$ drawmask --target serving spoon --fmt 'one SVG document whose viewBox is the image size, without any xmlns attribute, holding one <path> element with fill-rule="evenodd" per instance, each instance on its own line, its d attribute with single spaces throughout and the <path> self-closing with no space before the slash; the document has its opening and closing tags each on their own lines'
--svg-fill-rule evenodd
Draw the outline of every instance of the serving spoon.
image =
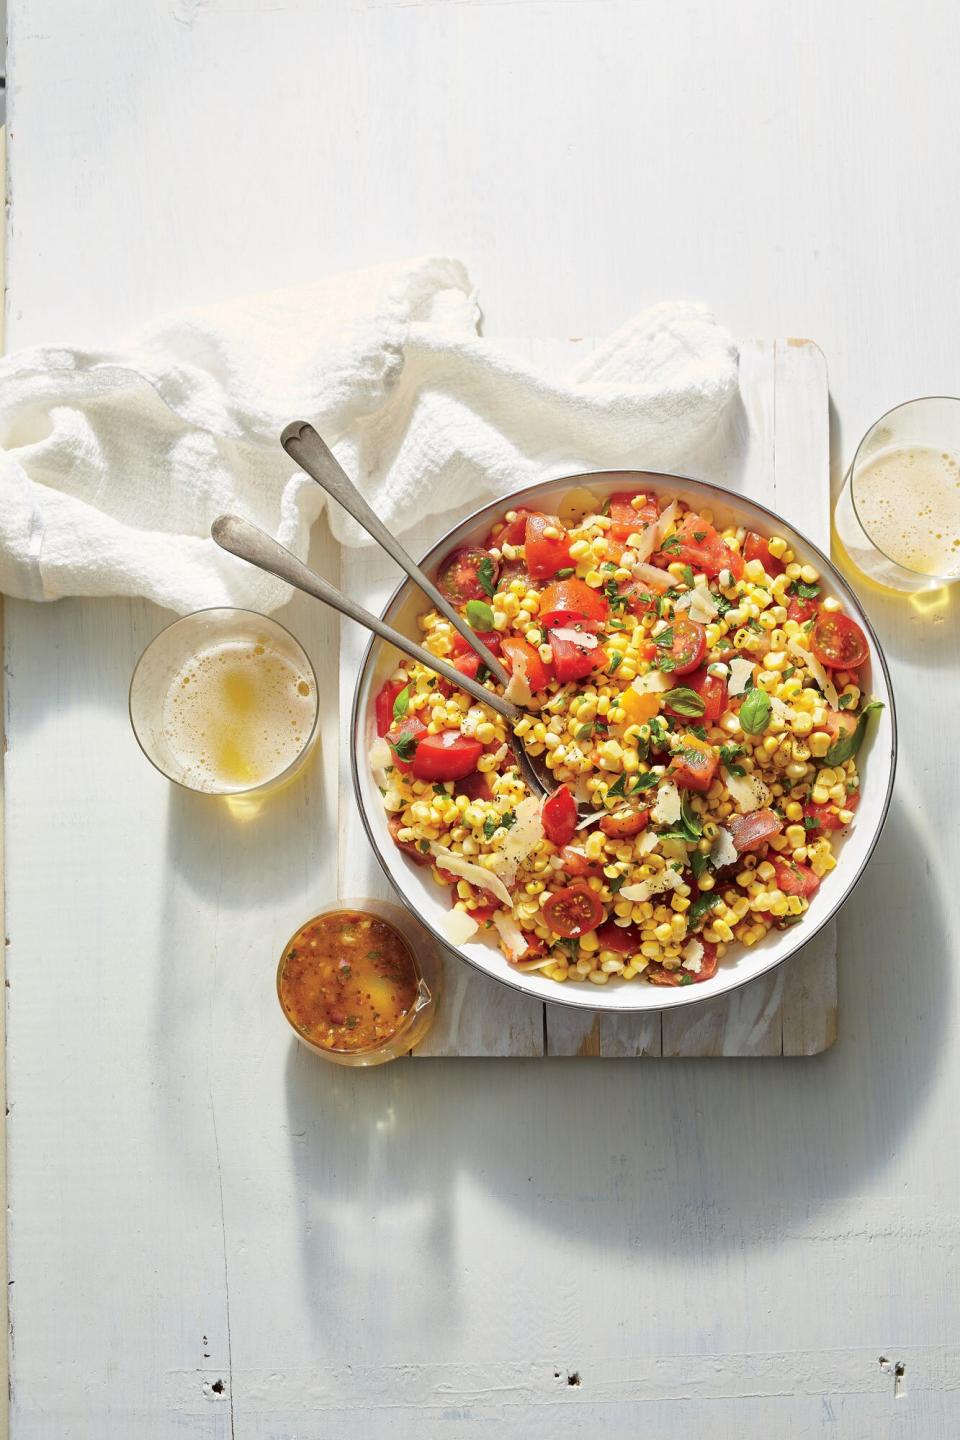
<svg viewBox="0 0 960 1440">
<path fill-rule="evenodd" d="M 508 722 L 508 740 L 528 788 L 543 799 L 555 787 L 548 778 L 543 777 L 512 729 L 527 713 L 512 702 L 488 689 L 441 658 L 434 655 L 342 593 L 301 561 L 266 532 L 242 517 L 227 514 L 216 518 L 211 528 L 212 539 L 223 549 L 321 601 L 367 629 L 415 661 L 420 663 L 479 702 L 492 708 Z"/>
</svg>

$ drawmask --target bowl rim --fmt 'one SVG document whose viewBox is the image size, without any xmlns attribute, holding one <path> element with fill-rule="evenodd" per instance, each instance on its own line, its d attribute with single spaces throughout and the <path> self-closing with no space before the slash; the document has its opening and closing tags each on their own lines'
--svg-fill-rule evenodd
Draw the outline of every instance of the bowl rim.
<svg viewBox="0 0 960 1440">
<path fill-rule="evenodd" d="M 670 991 L 671 999 L 662 1005 L 620 1007 L 611 1003 L 592 1007 L 583 1001 L 535 994 L 506 975 L 496 974 L 450 943 L 397 884 L 368 820 L 361 788 L 358 761 L 361 683 L 369 668 L 373 647 L 387 643 L 372 635 L 363 652 L 355 681 L 350 714 L 350 764 L 354 795 L 366 836 L 384 874 L 395 893 L 446 952 L 517 994 L 574 1010 L 596 1013 L 646 1014 L 698 1003 L 730 994 L 793 958 L 833 920 L 859 883 L 873 855 L 887 821 L 896 774 L 898 754 L 898 729 L 894 691 L 888 663 L 875 629 L 857 597 L 830 558 L 804 531 L 760 501 L 719 484 L 678 473 L 623 468 L 578 472 L 568 475 L 546 476 L 504 496 L 495 497 L 451 525 L 426 553 L 442 547 L 452 531 L 471 526 L 494 507 L 514 508 L 524 495 L 550 484 L 590 487 L 588 482 L 642 477 L 657 482 L 677 482 L 713 493 L 732 508 L 745 501 L 763 513 L 775 524 L 785 524 L 814 553 L 844 590 L 853 594 L 884 676 L 891 727 L 889 773 L 880 816 L 861 863 L 841 895 L 815 927 L 783 955 L 775 956 L 740 980 L 733 978 L 721 989 L 697 985 L 677 987 Z M 379 614 L 384 619 L 406 586 L 416 584 L 405 576 L 391 593 Z"/>
</svg>

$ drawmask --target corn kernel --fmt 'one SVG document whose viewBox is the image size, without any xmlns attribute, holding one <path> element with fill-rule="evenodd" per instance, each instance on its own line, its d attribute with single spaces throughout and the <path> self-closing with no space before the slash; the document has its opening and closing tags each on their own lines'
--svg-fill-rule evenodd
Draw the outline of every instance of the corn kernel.
<svg viewBox="0 0 960 1440">
<path fill-rule="evenodd" d="M 778 536 L 772 536 L 768 542 L 768 549 L 771 556 L 778 559 L 781 559 L 787 547 L 784 539 Z"/>
<path fill-rule="evenodd" d="M 788 803 L 785 809 L 785 814 L 788 821 L 794 822 L 798 822 L 802 821 L 803 815 L 803 808 L 800 803 L 793 801 Z"/>
<path fill-rule="evenodd" d="M 801 566 L 800 573 L 800 578 L 806 583 L 812 585 L 817 583 L 820 578 L 820 573 L 816 568 L 808 564 Z"/>
<path fill-rule="evenodd" d="M 825 756 L 832 743 L 830 735 L 822 731 L 814 731 L 809 738 L 809 746 L 811 755 L 817 758 L 821 758 Z"/>
</svg>

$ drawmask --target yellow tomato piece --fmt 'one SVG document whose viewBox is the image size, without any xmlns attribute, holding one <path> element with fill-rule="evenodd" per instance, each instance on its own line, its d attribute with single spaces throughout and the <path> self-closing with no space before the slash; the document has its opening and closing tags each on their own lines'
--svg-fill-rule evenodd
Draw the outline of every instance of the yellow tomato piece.
<svg viewBox="0 0 960 1440">
<path fill-rule="evenodd" d="M 630 686 L 621 695 L 618 702 L 619 706 L 625 711 L 629 723 L 642 724 L 655 717 L 660 712 L 660 696 L 655 693 L 640 694 Z"/>
</svg>

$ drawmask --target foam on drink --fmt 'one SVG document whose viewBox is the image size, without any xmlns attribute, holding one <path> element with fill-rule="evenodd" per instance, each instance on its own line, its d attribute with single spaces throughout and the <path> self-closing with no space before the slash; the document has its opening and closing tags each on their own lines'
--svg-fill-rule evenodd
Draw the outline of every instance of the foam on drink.
<svg viewBox="0 0 960 1440">
<path fill-rule="evenodd" d="M 895 446 L 880 451 L 858 468 L 855 481 L 855 504 L 860 523 L 875 546 L 894 562 L 921 574 L 949 578 L 960 576 L 960 458 L 933 446 Z"/>
<path fill-rule="evenodd" d="M 164 700 L 162 723 L 167 742 L 184 768 L 184 781 L 195 788 L 217 792 L 245 790 L 267 782 L 284 772 L 297 758 L 309 738 L 315 711 L 312 681 L 288 657 L 253 639 L 220 643 L 197 653 L 180 668 Z"/>
</svg>

